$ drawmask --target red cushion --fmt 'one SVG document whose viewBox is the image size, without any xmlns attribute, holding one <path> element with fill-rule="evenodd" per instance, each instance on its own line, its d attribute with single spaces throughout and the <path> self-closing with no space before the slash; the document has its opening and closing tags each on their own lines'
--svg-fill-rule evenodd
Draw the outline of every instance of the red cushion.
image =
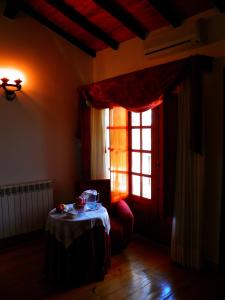
<svg viewBox="0 0 225 300">
<path fill-rule="evenodd" d="M 132 213 L 128 205 L 124 200 L 121 200 L 116 203 L 115 202 L 116 207 L 116 211 L 117 215 L 120 219 L 121 222 L 125 223 L 131 221 L 133 221 L 133 217 L 134 218 Z"/>
</svg>

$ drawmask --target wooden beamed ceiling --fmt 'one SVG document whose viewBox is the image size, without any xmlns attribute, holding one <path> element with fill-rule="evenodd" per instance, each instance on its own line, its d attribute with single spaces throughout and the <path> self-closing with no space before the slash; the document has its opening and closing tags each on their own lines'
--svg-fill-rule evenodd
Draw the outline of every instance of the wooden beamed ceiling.
<svg viewBox="0 0 225 300">
<path fill-rule="evenodd" d="M 18 1 L 14 0 L 8 0 L 6 3 L 5 9 L 3 13 L 3 15 L 11 19 L 14 19 L 16 16 L 20 8 Z"/>
<path fill-rule="evenodd" d="M 19 11 L 21 10 L 83 51 L 92 57 L 96 57 L 96 52 L 109 47 L 115 50 L 119 49 L 119 44 L 136 36 L 143 40 L 154 30 L 170 25 L 177 27 L 181 25 L 185 19 L 194 15 L 212 8 L 216 6 L 220 12 L 225 12 L 225 0 L 207 0 L 203 1 L 189 0 L 92 0 L 6 0 L 6 5 L 3 14 L 10 19 L 14 19 Z"/>
<path fill-rule="evenodd" d="M 165 0 L 148 0 L 152 6 L 153 5 L 160 13 L 173 27 L 177 27 L 181 25 L 183 21 L 183 18 L 181 14 L 175 6 L 170 4 L 169 1 Z"/>
<path fill-rule="evenodd" d="M 23 5 L 23 10 L 30 16 L 59 35 L 64 38 L 71 43 L 76 46 L 87 54 L 91 56 L 91 57 L 95 57 L 96 56 L 96 52 L 91 48 L 72 35 L 61 28 L 54 23 L 50 21 L 41 14 L 37 12 L 37 11 L 26 5 Z"/>
<path fill-rule="evenodd" d="M 71 20 L 81 26 L 81 27 L 89 32 L 115 50 L 117 50 L 119 46 L 119 42 L 118 42 L 109 36 L 106 32 L 102 30 L 97 26 L 93 23 L 88 20 L 88 19 L 78 12 L 75 8 L 70 6 L 67 4 L 62 0 L 47 0 L 48 4 L 49 3 Z"/>
<path fill-rule="evenodd" d="M 94 0 L 95 3 L 105 10 L 111 15 L 119 21 L 137 36 L 144 40 L 149 32 L 148 31 L 140 22 L 123 7 L 120 3 L 115 0 Z"/>
</svg>

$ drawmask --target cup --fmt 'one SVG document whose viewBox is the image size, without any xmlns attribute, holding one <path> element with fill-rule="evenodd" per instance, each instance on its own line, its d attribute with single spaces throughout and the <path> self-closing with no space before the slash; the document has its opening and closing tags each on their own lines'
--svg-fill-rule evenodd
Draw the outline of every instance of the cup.
<svg viewBox="0 0 225 300">
<path fill-rule="evenodd" d="M 85 206 L 86 202 L 86 198 L 84 197 L 79 196 L 79 198 L 78 196 L 75 200 L 75 204 L 74 202 L 75 209 L 79 210 L 83 210 Z"/>
</svg>

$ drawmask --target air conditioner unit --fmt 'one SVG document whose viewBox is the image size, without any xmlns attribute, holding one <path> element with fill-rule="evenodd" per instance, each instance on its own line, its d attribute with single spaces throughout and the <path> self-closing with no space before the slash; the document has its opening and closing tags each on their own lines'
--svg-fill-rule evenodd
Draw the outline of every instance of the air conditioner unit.
<svg viewBox="0 0 225 300">
<path fill-rule="evenodd" d="M 146 40 L 144 54 L 153 56 L 174 53 L 194 48 L 199 47 L 207 43 L 207 24 L 206 20 L 201 19 L 196 22 L 191 24 L 187 24 L 177 28 L 162 31 L 153 37 L 150 36 L 148 40 Z"/>
</svg>

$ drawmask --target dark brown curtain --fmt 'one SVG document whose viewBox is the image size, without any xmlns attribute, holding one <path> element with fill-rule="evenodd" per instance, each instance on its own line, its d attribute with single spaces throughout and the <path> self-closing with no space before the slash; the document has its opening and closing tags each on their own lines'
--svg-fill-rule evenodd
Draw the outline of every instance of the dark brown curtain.
<svg viewBox="0 0 225 300">
<path fill-rule="evenodd" d="M 204 56 L 194 56 L 191 60 L 191 66 L 190 70 L 191 78 L 191 104 L 190 108 L 191 120 L 190 128 L 191 126 L 190 143 L 190 148 L 195 152 L 201 154 L 203 153 L 203 136 L 202 131 L 203 126 L 202 105 L 202 101 L 203 79 L 203 73 L 211 71 L 212 67 L 212 58 Z"/>
<path fill-rule="evenodd" d="M 169 243 L 170 241 L 172 225 L 172 219 L 174 212 L 175 184 L 177 152 L 177 138 L 178 122 L 177 124 L 178 117 L 177 113 L 178 101 L 178 92 L 183 89 L 182 84 L 175 90 L 168 91 L 164 94 L 163 109 L 163 122 L 164 128 L 163 132 L 164 156 L 164 172 L 163 191 L 164 195 L 163 200 L 163 223 L 164 229 L 162 233 L 164 236 L 164 240 Z M 212 60 L 209 58 L 199 56 L 191 58 L 191 67 L 189 73 L 191 80 L 191 103 L 190 112 L 191 118 L 190 125 L 191 129 L 190 140 L 190 147 L 194 152 L 202 154 L 203 150 L 202 127 L 203 127 L 202 112 L 202 87 L 203 71 L 211 71 L 211 64 Z"/>
<path fill-rule="evenodd" d="M 173 207 L 175 192 L 175 178 L 176 162 L 177 140 L 177 103 L 178 98 L 177 93 L 167 93 L 164 95 L 163 110 L 163 154 L 163 168 L 164 166 L 163 175 L 163 192 L 164 196 L 163 203 L 163 216 L 167 218 L 173 216 Z"/>
</svg>

